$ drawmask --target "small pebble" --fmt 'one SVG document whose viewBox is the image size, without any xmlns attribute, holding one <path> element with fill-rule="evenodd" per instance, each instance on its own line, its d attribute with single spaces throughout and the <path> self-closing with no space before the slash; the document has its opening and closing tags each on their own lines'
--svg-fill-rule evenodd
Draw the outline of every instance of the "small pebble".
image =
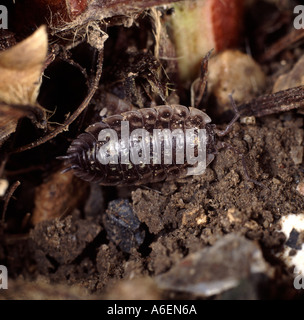
<svg viewBox="0 0 304 320">
<path fill-rule="evenodd" d="M 298 165 L 302 163 L 303 161 L 303 147 L 301 146 L 291 146 L 290 149 L 290 154 L 293 161 L 295 165 Z"/>
<path fill-rule="evenodd" d="M 283 251 L 278 254 L 279 257 L 288 267 L 295 268 L 304 275 L 304 258 L 303 237 L 300 236 L 304 231 L 304 214 L 302 213 L 300 214 L 291 214 L 284 216 L 280 219 L 279 224 L 278 232 L 283 232 L 286 238 Z"/>
<path fill-rule="evenodd" d="M 248 55 L 237 50 L 227 50 L 210 59 L 209 64 L 208 90 L 216 99 L 218 105 L 225 109 L 232 109 L 229 94 L 233 92 L 233 97 L 237 104 L 243 103 L 255 97 L 265 86 L 265 75 L 259 65 Z M 254 121 L 252 118 L 250 121 Z"/>
<path fill-rule="evenodd" d="M 132 206 L 128 200 L 119 199 L 110 202 L 103 218 L 103 221 L 109 240 L 113 242 L 123 251 L 129 253 L 131 252 L 132 248 L 138 248 L 142 244 L 144 240 L 145 234 L 144 230 L 142 230 L 140 221 L 134 212 Z"/>
<path fill-rule="evenodd" d="M 297 192 L 303 196 L 304 196 L 304 181 L 301 181 L 297 186 L 296 191 L 297 189 Z"/>
<path fill-rule="evenodd" d="M 240 120 L 241 123 L 248 125 L 255 125 L 256 123 L 256 118 L 253 116 L 249 116 L 247 117 L 242 117 Z"/>
</svg>

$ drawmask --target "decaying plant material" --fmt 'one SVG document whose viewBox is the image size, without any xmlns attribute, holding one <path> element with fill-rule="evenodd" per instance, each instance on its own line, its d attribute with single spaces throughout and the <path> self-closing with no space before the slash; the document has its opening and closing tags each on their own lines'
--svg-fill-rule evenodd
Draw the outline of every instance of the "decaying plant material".
<svg viewBox="0 0 304 320">
<path fill-rule="evenodd" d="M 67 215 L 74 210 L 76 206 L 83 202 L 83 198 L 88 194 L 88 185 L 87 185 L 75 177 L 72 172 L 66 174 L 62 174 L 63 169 L 62 167 L 48 177 L 48 181 L 46 181 L 36 189 L 35 198 L 35 206 L 33 210 L 31 222 L 35 225 L 42 221 L 64 216 Z"/>
<path fill-rule="evenodd" d="M 36 102 L 39 91 L 41 81 L 44 62 L 46 58 L 48 42 L 47 41 L 47 35 L 45 27 L 41 27 L 31 36 L 17 45 L 13 46 L 7 50 L 0 52 L 0 105 L 1 103 L 0 118 L 1 127 L 0 136 L 0 145 L 11 133 L 15 132 L 18 121 L 22 118 L 27 116 L 40 128 L 45 128 L 46 124 L 46 110 Z"/>
<path fill-rule="evenodd" d="M 238 110 L 242 116 L 253 116 L 260 117 L 272 114 L 291 110 L 303 107 L 304 90 L 304 86 L 300 86 L 298 87 L 292 88 L 267 95 L 261 96 L 253 100 L 248 103 L 240 105 L 238 108 Z"/>
<path fill-rule="evenodd" d="M 200 63 L 202 58 L 209 50 L 213 48 L 215 52 L 219 52 L 225 49 L 238 46 L 240 39 L 243 17 L 243 11 L 244 1 L 240 0 L 232 0 L 228 1 L 224 0 L 207 0 L 203 1 L 185 1 L 180 4 L 174 4 L 175 14 L 172 19 L 172 30 L 174 41 L 176 46 L 180 76 L 183 81 L 193 80 L 197 76 Z"/>
<path fill-rule="evenodd" d="M 245 1 L 211 0 L 80 0 L 27 0 L 8 3 L 10 29 L 0 31 L 0 264 L 7 266 L 10 278 L 9 291 L 0 293 L 2 299 L 35 298 L 89 299 L 102 298 L 158 299 L 167 298 L 286 298 L 290 299 L 304 295 L 293 286 L 294 274 L 292 255 L 301 257 L 303 242 L 300 226 L 295 225 L 304 212 L 303 125 L 304 88 L 301 74 L 304 52 L 302 30 L 293 30 L 293 7 L 300 1 Z M 224 130 L 237 110 L 241 118 L 221 140 L 232 148 L 220 150 L 204 174 L 141 186 L 119 187 L 104 187 L 77 179 L 72 171 L 64 173 L 62 158 L 73 140 L 93 124 L 108 116 L 165 104 L 178 104 L 195 107 L 209 114 L 218 128 Z M 246 180 L 241 159 L 234 149 L 244 154 L 248 175 L 264 184 L 264 189 Z M 230 93 L 238 104 L 235 111 L 228 103 Z"/>
</svg>

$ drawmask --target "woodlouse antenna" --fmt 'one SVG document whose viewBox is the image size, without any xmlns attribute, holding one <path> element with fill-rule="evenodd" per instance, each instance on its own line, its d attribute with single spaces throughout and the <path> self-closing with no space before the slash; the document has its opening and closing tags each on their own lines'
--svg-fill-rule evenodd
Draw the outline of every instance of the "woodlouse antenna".
<svg viewBox="0 0 304 320">
<path fill-rule="evenodd" d="M 61 174 L 63 174 L 72 170 L 74 168 L 70 167 L 68 167 L 64 169 L 61 171 Z"/>
<path fill-rule="evenodd" d="M 231 130 L 235 122 L 240 118 L 240 114 L 239 113 L 234 99 L 233 98 L 233 92 L 228 95 L 232 106 L 234 110 L 235 114 L 233 118 L 224 130 L 217 130 L 216 128 L 215 133 L 219 136 L 224 136 L 228 134 Z"/>
</svg>

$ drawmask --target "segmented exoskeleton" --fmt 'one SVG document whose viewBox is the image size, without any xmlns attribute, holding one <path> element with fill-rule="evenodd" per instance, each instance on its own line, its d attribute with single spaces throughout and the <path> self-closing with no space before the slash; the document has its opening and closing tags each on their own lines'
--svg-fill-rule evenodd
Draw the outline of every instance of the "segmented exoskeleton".
<svg viewBox="0 0 304 320">
<path fill-rule="evenodd" d="M 122 163 L 120 157 L 117 163 L 102 164 L 100 159 L 104 156 L 101 149 L 105 142 L 99 141 L 99 135 L 102 130 L 107 129 L 113 129 L 117 134 L 119 139 L 121 139 L 121 121 L 128 121 L 130 132 L 137 129 L 145 129 L 150 134 L 146 143 L 152 143 L 153 129 L 169 129 L 172 131 L 175 129 L 180 129 L 184 132 L 188 129 L 205 129 L 206 137 L 206 166 L 214 159 L 214 153 L 216 152 L 215 125 L 209 123 L 212 121 L 208 115 L 196 108 L 190 108 L 180 105 L 164 105 L 151 108 L 146 108 L 135 111 L 129 111 L 122 114 L 108 117 L 99 122 L 89 126 L 85 133 L 80 134 L 72 143 L 67 151 L 65 158 L 68 169 L 73 169 L 75 175 L 84 180 L 98 183 L 102 185 L 137 185 L 173 179 L 180 177 L 186 176 L 188 168 L 195 166 L 188 163 L 184 147 L 184 160 L 182 164 L 178 164 L 176 157 L 177 142 L 172 138 L 172 164 L 167 164 L 163 163 L 154 164 L 152 160 L 149 164 L 142 163 L 136 164 L 132 163 L 126 164 Z M 166 148 L 166 144 L 163 140 L 160 150 L 162 160 Z M 121 144 L 118 144 L 118 152 L 120 152 Z M 184 145 L 187 141 L 183 141 Z"/>
</svg>

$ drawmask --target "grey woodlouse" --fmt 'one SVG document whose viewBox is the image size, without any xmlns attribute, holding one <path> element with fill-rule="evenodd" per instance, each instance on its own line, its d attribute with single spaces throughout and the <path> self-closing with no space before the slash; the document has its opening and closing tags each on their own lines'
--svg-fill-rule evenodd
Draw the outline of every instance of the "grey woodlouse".
<svg viewBox="0 0 304 320">
<path fill-rule="evenodd" d="M 154 164 L 128 165 L 119 163 L 103 165 L 98 161 L 97 156 L 100 146 L 98 139 L 99 132 L 104 129 L 110 128 L 115 130 L 120 138 L 120 127 L 121 121 L 129 121 L 130 131 L 140 128 L 144 128 L 152 135 L 153 129 L 169 129 L 171 130 L 180 128 L 184 131 L 187 129 L 206 129 L 206 165 L 210 164 L 217 150 L 216 145 L 216 134 L 220 134 L 214 124 L 210 124 L 211 120 L 209 116 L 200 110 L 192 107 L 188 108 L 181 105 L 164 105 L 151 108 L 147 108 L 126 112 L 121 115 L 116 115 L 110 116 L 102 121 L 94 124 L 88 127 L 85 133 L 80 134 L 71 144 L 67 151 L 67 155 L 61 158 L 65 159 L 67 167 L 66 171 L 73 169 L 75 175 L 84 180 L 98 183 L 102 185 L 138 185 L 174 179 L 185 176 L 187 169 L 192 166 L 187 163 L 185 155 L 185 164 L 176 164 L 175 157 L 175 144 L 173 139 L 172 146 L 173 163 L 169 165 L 161 164 Z M 162 160 L 164 148 L 162 145 Z"/>
</svg>

